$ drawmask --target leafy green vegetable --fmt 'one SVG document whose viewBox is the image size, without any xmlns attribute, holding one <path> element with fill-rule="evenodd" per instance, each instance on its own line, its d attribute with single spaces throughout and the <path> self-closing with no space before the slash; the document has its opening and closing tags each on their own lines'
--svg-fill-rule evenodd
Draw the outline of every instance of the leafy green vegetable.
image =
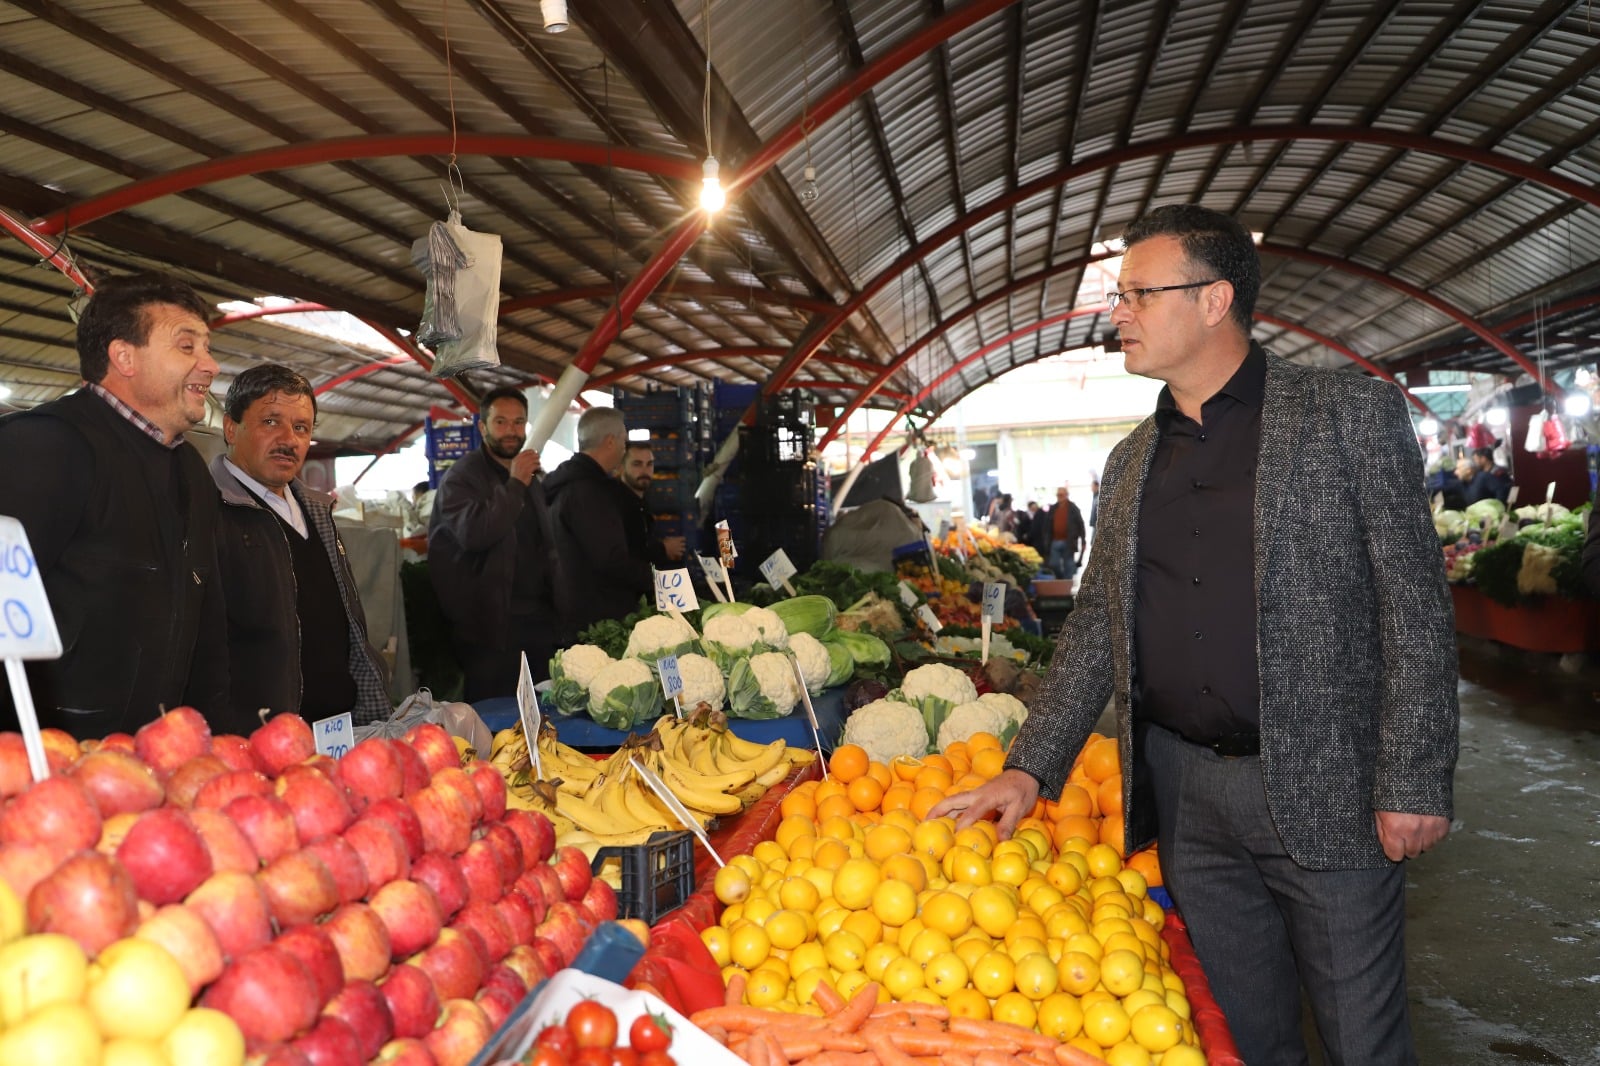
<svg viewBox="0 0 1600 1066">
<path fill-rule="evenodd" d="M 1047 666 L 1052 658 L 1056 643 L 1048 638 L 1036 636 L 1018 628 L 1005 630 L 1006 639 L 1015 647 L 1027 653 L 1029 665 Z M 953 625 L 945 625 L 941 631 L 941 636 L 981 638 L 981 628 L 975 626 Z"/>
<path fill-rule="evenodd" d="M 899 583 L 894 574 L 885 572 L 864 572 L 846 564 L 822 559 L 790 580 L 798 593 L 826 596 L 840 612 L 846 610 L 870 592 L 875 592 L 896 606 L 905 627 L 910 628 L 914 623 L 914 614 L 899 600 Z M 752 588 L 747 598 L 756 605 L 769 606 L 783 600 L 784 594 L 763 585 Z"/>
<path fill-rule="evenodd" d="M 610 619 L 603 619 L 578 633 L 577 642 L 597 645 L 603 649 L 613 658 L 622 658 L 625 652 L 632 627 L 632 623 Z"/>
<path fill-rule="evenodd" d="M 888 645 L 881 639 L 871 634 L 851 631 L 836 631 L 825 640 L 824 644 L 836 644 L 844 647 L 858 666 L 869 664 L 887 664 L 891 659 L 891 652 Z"/>
<path fill-rule="evenodd" d="M 789 634 L 806 633 L 820 639 L 834 628 L 837 610 L 833 602 L 823 595 L 808 594 L 780 600 L 771 605 L 772 612 L 778 615 Z"/>
<path fill-rule="evenodd" d="M 834 687 L 848 682 L 854 674 L 856 665 L 853 657 L 843 644 L 824 640 L 823 646 L 829 656 L 830 670 L 826 683 L 826 687 Z"/>
</svg>

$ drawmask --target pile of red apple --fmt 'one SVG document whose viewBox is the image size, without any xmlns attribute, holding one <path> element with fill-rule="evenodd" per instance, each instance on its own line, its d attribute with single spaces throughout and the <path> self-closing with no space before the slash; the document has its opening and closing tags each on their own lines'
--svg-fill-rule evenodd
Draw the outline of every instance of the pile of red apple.
<svg viewBox="0 0 1600 1066">
<path fill-rule="evenodd" d="M 467 1063 L 533 984 L 572 962 L 597 922 L 616 918 L 616 897 L 576 848 L 555 849 L 551 824 L 539 813 L 506 809 L 505 781 L 492 764 L 461 767 L 453 740 L 437 725 L 419 726 L 401 742 L 371 737 L 336 761 L 316 754 L 311 728 L 299 717 L 280 714 L 247 738 L 212 734 L 200 713 L 183 707 L 138 730 L 79 745 L 63 731 L 44 731 L 52 776 L 33 784 L 20 734 L 0 734 L 0 876 L 26 901 L 29 930 L 70 935 L 92 956 L 117 939 L 134 934 L 160 943 L 177 958 L 200 1004 L 222 1010 L 239 1022 L 255 1061 L 274 1066 L 343 1066 L 373 1061 L 413 1066 Z"/>
</svg>

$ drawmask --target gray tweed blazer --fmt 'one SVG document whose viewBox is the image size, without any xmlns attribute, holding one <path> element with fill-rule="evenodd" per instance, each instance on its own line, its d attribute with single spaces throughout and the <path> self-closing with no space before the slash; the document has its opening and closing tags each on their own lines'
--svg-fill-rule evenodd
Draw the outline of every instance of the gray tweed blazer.
<svg viewBox="0 0 1600 1066">
<path fill-rule="evenodd" d="M 1374 828 L 1376 809 L 1450 816 L 1459 716 L 1453 608 L 1424 488 L 1423 467 L 1402 393 L 1391 384 L 1357 374 L 1298 366 L 1268 354 L 1255 499 L 1255 569 L 1263 772 L 1269 808 L 1289 856 L 1310 869 L 1379 867 L 1387 863 Z M 1102 477 L 1096 540 L 1051 668 L 1007 761 L 1039 778 L 1045 797 L 1058 797 L 1072 761 L 1108 700 L 1114 698 L 1122 753 L 1127 845 L 1131 851 L 1155 838 L 1155 814 L 1145 765 L 1133 739 L 1131 695 L 1137 668 L 1133 636 L 1139 511 L 1158 433 L 1153 415 L 1113 449 Z"/>
</svg>

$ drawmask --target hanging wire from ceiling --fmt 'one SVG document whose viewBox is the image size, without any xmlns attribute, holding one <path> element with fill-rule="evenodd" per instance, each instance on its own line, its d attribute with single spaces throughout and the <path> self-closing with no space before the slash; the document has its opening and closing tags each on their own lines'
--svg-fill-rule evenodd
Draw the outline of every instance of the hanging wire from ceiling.
<svg viewBox="0 0 1600 1066">
<path fill-rule="evenodd" d="M 451 148 L 446 171 L 448 189 L 444 192 L 448 210 L 460 215 L 460 197 L 464 190 L 464 178 L 457 164 L 458 126 L 454 95 L 453 56 L 450 32 L 449 5 L 450 0 L 441 0 L 441 12 L 447 85 L 447 95 L 451 129 Z"/>
<path fill-rule="evenodd" d="M 801 15 L 803 92 L 802 99 L 802 119 L 801 126 L 805 155 L 802 184 L 799 193 L 802 202 L 808 204 L 815 202 L 819 195 L 815 168 L 813 164 L 810 139 L 811 123 L 809 112 L 809 100 L 810 92 L 809 69 L 808 26 L 805 15 Z"/>
<path fill-rule="evenodd" d="M 705 60 L 702 115 L 706 152 L 699 200 L 701 208 L 709 215 L 719 211 L 725 204 L 725 193 L 720 181 L 718 160 L 715 153 L 711 111 L 712 79 L 712 34 L 710 4 L 709 0 L 702 0 L 701 5 Z"/>
</svg>

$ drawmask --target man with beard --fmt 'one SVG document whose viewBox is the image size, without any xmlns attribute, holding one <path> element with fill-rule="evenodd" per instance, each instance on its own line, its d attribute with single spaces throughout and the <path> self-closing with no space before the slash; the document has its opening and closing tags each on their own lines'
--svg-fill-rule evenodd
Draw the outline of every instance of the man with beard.
<svg viewBox="0 0 1600 1066">
<path fill-rule="evenodd" d="M 0 511 L 19 520 L 27 532 L 65 650 L 59 660 L 26 664 L 40 725 L 59 727 L 81 739 L 134 731 L 167 708 L 188 704 L 208 714 L 220 707 L 226 686 L 223 605 L 215 571 L 216 491 L 201 457 L 184 435 L 206 421 L 208 388 L 220 368 L 209 352 L 208 306 L 186 283 L 168 276 L 151 273 L 108 279 L 93 294 L 78 322 L 77 343 L 84 386 L 58 399 L 0 420 Z M 0 685 L 0 729 L 16 729 L 8 689 Z"/>
<path fill-rule="evenodd" d="M 467 701 L 512 695 L 516 691 L 521 653 L 525 652 L 535 681 L 547 679 L 549 660 L 558 646 L 558 619 L 554 597 L 554 555 L 537 451 L 525 450 L 528 404 L 520 389 L 502 386 L 486 395 L 480 409 L 481 447 L 449 467 L 436 490 L 429 530 L 429 571 L 441 608 L 451 624 L 454 648 L 466 679 Z"/>
<path fill-rule="evenodd" d="M 665 569 L 682 561 L 686 551 L 686 537 L 672 536 L 658 539 L 653 536 L 654 519 L 647 501 L 647 489 L 654 476 L 654 454 L 649 441 L 631 441 L 627 444 L 622 467 L 618 476 L 620 482 L 629 492 L 622 497 L 627 525 L 628 551 L 634 559 L 644 559 L 657 568 Z"/>
<path fill-rule="evenodd" d="M 333 498 L 300 482 L 317 414 L 314 392 L 308 380 L 288 367 L 269 363 L 246 370 L 232 382 L 225 399 L 224 435 L 230 451 L 213 459 L 210 468 L 223 500 L 218 537 L 218 560 L 227 603 L 230 682 L 227 731 L 246 734 L 255 726 L 259 709 L 299 714 L 312 721 L 350 712 L 357 726 L 383 720 L 391 713 L 386 670 L 370 644 L 357 585 L 332 516 Z"/>
</svg>

